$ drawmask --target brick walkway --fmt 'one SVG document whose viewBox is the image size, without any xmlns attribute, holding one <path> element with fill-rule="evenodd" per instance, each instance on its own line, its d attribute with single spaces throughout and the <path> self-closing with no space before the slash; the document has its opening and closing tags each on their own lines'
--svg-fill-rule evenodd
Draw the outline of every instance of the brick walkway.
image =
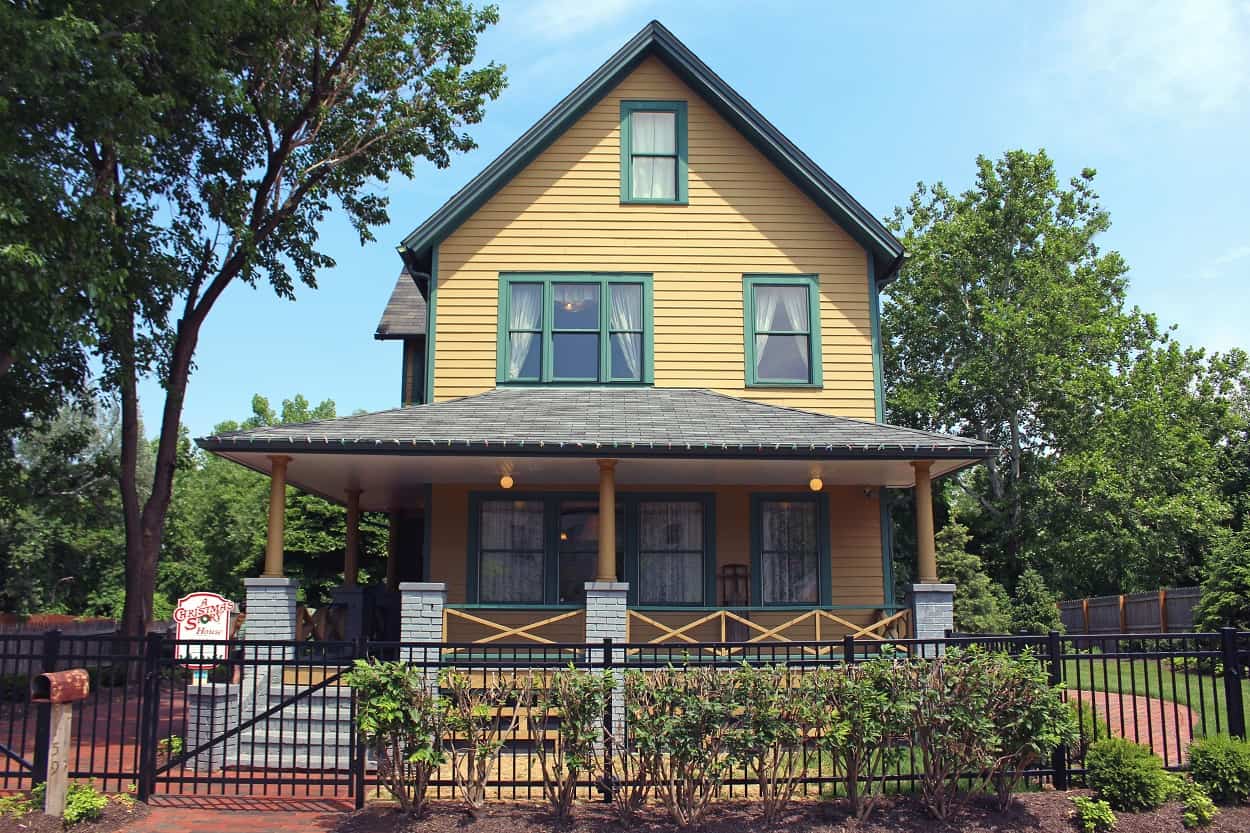
<svg viewBox="0 0 1250 833">
<path fill-rule="evenodd" d="M 1191 708 L 1170 701 L 1142 696 L 1088 691 L 1070 692 L 1082 700 L 1093 704 L 1098 716 L 1107 723 L 1113 734 L 1150 747 L 1171 767 L 1184 764 L 1192 737 L 1192 728 L 1197 718 Z"/>
<path fill-rule="evenodd" d="M 342 802 L 301 800 L 257 799 L 213 797 L 199 802 L 192 799 L 165 800 L 156 799 L 148 816 L 127 829 L 127 833 L 323 833 L 331 830 L 345 818 L 350 806 Z"/>
</svg>

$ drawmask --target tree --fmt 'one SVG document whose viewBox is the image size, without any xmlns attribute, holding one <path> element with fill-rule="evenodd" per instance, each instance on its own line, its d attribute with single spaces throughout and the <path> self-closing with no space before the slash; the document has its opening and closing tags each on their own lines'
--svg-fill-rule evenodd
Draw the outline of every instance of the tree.
<svg viewBox="0 0 1250 833">
<path fill-rule="evenodd" d="M 967 527 L 952 517 L 935 537 L 936 552 L 940 581 L 955 584 L 954 607 L 954 626 L 957 631 L 978 634 L 1006 634 L 1010 627 L 1010 613 L 1007 593 L 1001 585 L 991 579 L 983 570 L 980 558 L 966 550 L 971 537 Z"/>
<path fill-rule="evenodd" d="M 411 177 L 420 158 L 445 168 L 452 154 L 475 146 L 462 127 L 480 121 L 486 101 L 497 97 L 505 84 L 502 66 L 473 67 L 478 36 L 498 18 L 493 6 L 477 10 L 459 0 L 434 0 L 416 5 L 398 0 L 173 2 L 155 7 L 133 0 L 123 2 L 31 3 L 6 9 L 7 26 L 51 43 L 60 37 L 67 104 L 44 113 L 39 129 L 56 139 L 45 155 L 62 188 L 91 221 L 93 267 L 103 258 L 108 291 L 87 311 L 92 341 L 104 367 L 103 383 L 121 399 L 121 487 L 126 536 L 126 633 L 140 634 L 151 617 L 157 565 L 177 465 L 181 411 L 201 327 L 222 293 L 233 283 L 267 280 L 280 297 L 294 297 L 296 281 L 315 287 L 316 272 L 334 262 L 318 248 L 318 225 L 334 207 L 344 211 L 363 242 L 373 239 L 369 228 L 387 222 L 386 199 L 369 188 L 397 172 Z M 154 372 L 165 391 L 150 489 L 140 485 L 137 379 Z M 11 102 L 29 97 L 30 90 L 7 91 Z"/>
<path fill-rule="evenodd" d="M 1199 605 L 1195 617 L 1200 627 L 1206 631 L 1230 626 L 1250 631 L 1250 530 L 1242 529 L 1222 535 L 1208 562 Z"/>
<path fill-rule="evenodd" d="M 1012 599 L 1011 618 L 1011 627 L 1013 632 L 1039 634 L 1063 628 L 1055 598 L 1041 574 L 1030 567 L 1021 575 Z"/>
</svg>

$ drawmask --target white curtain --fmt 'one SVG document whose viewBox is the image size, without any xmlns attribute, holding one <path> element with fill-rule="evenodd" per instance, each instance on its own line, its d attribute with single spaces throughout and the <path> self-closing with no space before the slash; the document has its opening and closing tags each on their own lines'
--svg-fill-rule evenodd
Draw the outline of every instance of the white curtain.
<svg viewBox="0 0 1250 833">
<path fill-rule="evenodd" d="M 769 335 L 759 332 L 772 329 L 779 298 L 775 287 L 756 286 L 754 292 L 756 343 L 756 358 L 757 368 L 767 346 Z"/>
<path fill-rule="evenodd" d="M 635 112 L 630 115 L 631 149 L 632 154 L 657 154 L 648 156 L 635 156 L 631 161 L 632 196 L 639 198 L 658 199 L 676 199 L 676 123 L 675 114 L 668 112 Z"/>
<path fill-rule="evenodd" d="M 797 330 L 810 330 L 807 289 L 803 287 L 784 287 L 780 293 L 782 305 L 789 320 L 789 328 Z M 799 351 L 804 367 L 810 367 L 807 338 L 792 339 Z"/>
<path fill-rule="evenodd" d="M 543 504 L 536 501 L 486 501 L 481 504 L 479 598 L 483 603 L 542 603 L 543 596 Z"/>
<path fill-rule="evenodd" d="M 533 284 L 512 285 L 509 330 L 538 330 L 541 326 L 542 286 Z M 532 349 L 537 333 L 533 332 L 511 332 L 510 337 L 509 362 L 509 379 L 519 378 Z"/>
<path fill-rule="evenodd" d="M 641 287 L 633 285 L 611 287 L 611 320 L 610 325 L 612 330 L 642 330 L 642 310 Z M 618 341 L 620 348 L 630 372 L 630 378 L 641 379 L 641 334 L 637 332 L 621 332 L 613 335 L 614 339 Z"/>
<path fill-rule="evenodd" d="M 818 599 L 818 553 L 815 504 L 805 501 L 788 502 L 766 502 L 761 505 L 761 590 L 763 603 L 816 603 Z"/>
<path fill-rule="evenodd" d="M 701 502 L 644 502 L 639 505 L 639 581 L 638 598 L 644 604 L 700 603 L 703 599 L 703 508 Z"/>
</svg>

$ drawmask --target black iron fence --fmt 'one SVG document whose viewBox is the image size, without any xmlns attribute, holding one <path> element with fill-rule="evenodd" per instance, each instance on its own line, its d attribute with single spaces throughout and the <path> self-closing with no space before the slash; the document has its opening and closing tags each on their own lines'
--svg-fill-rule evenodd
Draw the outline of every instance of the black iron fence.
<svg viewBox="0 0 1250 833">
<path fill-rule="evenodd" d="M 75 709 L 69 774 L 111 792 L 133 791 L 143 800 L 155 795 L 254 796 L 332 800 L 357 806 L 376 790 L 376 765 L 355 731 L 356 698 L 345 677 L 355 658 L 398 660 L 424 670 L 432 686 L 447 668 L 484 687 L 492 680 L 540 680 L 553 670 L 571 667 L 612 672 L 698 666 L 730 669 L 745 663 L 787 667 L 792 674 L 861 662 L 883 653 L 918 658 L 938 656 L 950 648 L 972 646 L 1030 656 L 1043 665 L 1077 712 L 1081 740 L 1026 776 L 1062 788 L 1083 775 L 1085 749 L 1100 736 L 1122 736 L 1154 749 L 1171 769 L 1184 769 L 1192 741 L 1215 734 L 1245 735 L 1250 688 L 1250 634 L 1227 629 L 1218 633 L 1014 636 L 812 642 L 641 644 L 418 644 L 363 642 L 234 642 L 224 646 L 181 642 L 155 635 L 144 640 L 49 633 L 40 638 L 0 636 L 0 666 L 18 670 L 0 677 L 0 791 L 27 789 L 47 777 L 49 712 L 29 702 L 29 676 L 40 671 L 86 666 L 92 677 L 92 693 Z M 541 775 L 536 749 L 552 739 L 518 715 L 518 703 L 501 702 L 492 707 L 504 733 L 488 789 L 495 799 L 541 799 Z M 802 792 L 810 796 L 833 793 L 838 780 L 831 761 L 814 743 L 803 750 Z M 882 774 L 892 790 L 909 791 L 924 765 L 913 748 L 905 748 Z M 727 778 L 722 789 L 729 796 L 749 794 L 753 780 L 744 767 Z M 455 786 L 449 766 L 431 784 L 436 797 L 451 797 Z M 604 715 L 608 738 L 629 738 L 612 708 Z M 187 656 L 218 650 L 213 666 L 196 671 Z M 604 783 L 588 779 L 582 786 L 583 798 L 600 796 Z"/>
</svg>

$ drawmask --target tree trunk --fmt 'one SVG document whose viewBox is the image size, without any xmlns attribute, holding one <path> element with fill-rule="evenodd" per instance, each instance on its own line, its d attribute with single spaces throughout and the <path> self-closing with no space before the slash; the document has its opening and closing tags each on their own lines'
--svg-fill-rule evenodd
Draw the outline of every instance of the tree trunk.
<svg viewBox="0 0 1250 833">
<path fill-rule="evenodd" d="M 123 510 L 126 552 L 125 581 L 125 601 L 122 619 L 122 633 L 131 637 L 143 637 L 151 614 L 152 593 L 143 589 L 154 584 L 154 569 L 147 570 L 143 545 L 142 522 L 139 499 L 137 466 L 140 437 L 140 418 L 137 398 L 132 313 L 124 327 L 120 327 L 115 337 L 119 366 L 119 387 L 121 403 L 121 438 L 119 483 Z M 153 574 L 151 580 L 146 575 L 149 571 Z"/>
<path fill-rule="evenodd" d="M 0 377 L 4 376 L 11 368 L 15 361 L 14 353 L 8 350 L 4 350 L 0 352 Z"/>
</svg>

